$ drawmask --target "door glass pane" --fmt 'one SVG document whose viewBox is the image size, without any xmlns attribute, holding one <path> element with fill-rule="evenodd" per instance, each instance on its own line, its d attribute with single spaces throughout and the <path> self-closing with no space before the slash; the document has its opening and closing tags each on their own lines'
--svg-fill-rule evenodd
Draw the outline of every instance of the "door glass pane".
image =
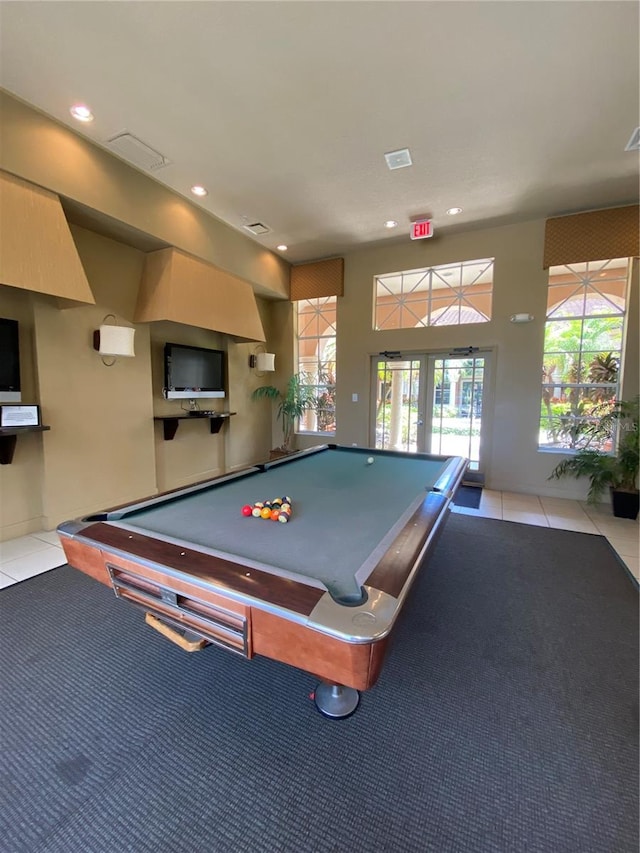
<svg viewBox="0 0 640 853">
<path fill-rule="evenodd" d="M 431 438 L 430 452 L 445 455 L 459 455 L 467 457 L 470 461 L 470 468 L 477 471 L 479 467 L 480 433 L 483 399 L 484 357 L 435 359 L 432 363 L 433 405 L 431 416 L 430 434 Z"/>
<path fill-rule="evenodd" d="M 379 359 L 376 366 L 376 401 L 375 448 L 417 452 L 418 445 L 420 374 L 420 360 L 396 360 L 388 361 Z"/>
</svg>

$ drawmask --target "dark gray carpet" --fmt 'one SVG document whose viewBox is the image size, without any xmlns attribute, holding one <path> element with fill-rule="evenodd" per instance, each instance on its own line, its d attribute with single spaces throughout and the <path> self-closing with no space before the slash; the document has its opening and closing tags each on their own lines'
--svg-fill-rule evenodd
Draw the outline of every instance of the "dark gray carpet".
<svg viewBox="0 0 640 853">
<path fill-rule="evenodd" d="M 358 713 L 342 723 L 324 720 L 308 697 L 315 680 L 304 673 L 265 659 L 246 661 L 219 649 L 186 655 L 144 625 L 141 611 L 116 600 L 110 591 L 66 566 L 2 591 L 0 849 L 9 853 L 271 853 L 288 850 L 297 853 L 491 853 L 638 853 L 638 603 L 636 587 L 603 538 L 454 514 L 405 611 L 378 686 L 364 695 Z"/>
</svg>

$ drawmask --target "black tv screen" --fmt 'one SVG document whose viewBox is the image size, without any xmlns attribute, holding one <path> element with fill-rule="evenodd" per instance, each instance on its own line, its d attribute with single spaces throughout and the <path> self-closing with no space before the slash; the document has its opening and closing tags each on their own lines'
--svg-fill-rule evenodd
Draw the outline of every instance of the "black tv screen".
<svg viewBox="0 0 640 853">
<path fill-rule="evenodd" d="M 5 318 L 0 318 L 0 402 L 21 402 L 20 364 L 19 347 L 19 325 L 17 320 Z"/>
<path fill-rule="evenodd" d="M 164 349 L 164 366 L 165 398 L 170 399 L 211 398 L 222 398 L 226 397 L 225 355 L 224 351 L 166 342 Z"/>
</svg>

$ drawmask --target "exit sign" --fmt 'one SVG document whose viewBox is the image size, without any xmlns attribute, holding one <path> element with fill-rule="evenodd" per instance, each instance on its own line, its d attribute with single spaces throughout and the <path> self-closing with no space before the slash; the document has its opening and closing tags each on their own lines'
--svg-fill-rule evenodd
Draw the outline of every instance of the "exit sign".
<svg viewBox="0 0 640 853">
<path fill-rule="evenodd" d="M 420 220 L 412 223 L 410 235 L 412 240 L 419 239 L 428 238 L 433 236 L 433 231 L 432 220 L 426 219 L 428 220 Z"/>
</svg>

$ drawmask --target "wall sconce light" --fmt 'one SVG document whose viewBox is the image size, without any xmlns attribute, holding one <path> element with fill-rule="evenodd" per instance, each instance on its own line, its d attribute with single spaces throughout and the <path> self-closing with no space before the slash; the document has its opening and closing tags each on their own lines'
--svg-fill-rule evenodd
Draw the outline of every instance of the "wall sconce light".
<svg viewBox="0 0 640 853">
<path fill-rule="evenodd" d="M 261 376 L 265 373 L 275 371 L 275 354 L 267 352 L 265 347 L 260 345 L 255 348 L 253 353 L 249 357 L 249 367 L 256 370 L 257 375 Z"/>
<path fill-rule="evenodd" d="M 534 315 L 527 313 L 518 313 L 511 315 L 510 320 L 513 323 L 528 323 L 534 320 Z"/>
<path fill-rule="evenodd" d="M 108 366 L 114 366 L 117 357 L 135 357 L 134 342 L 135 328 L 113 325 L 105 322 L 111 318 L 116 319 L 114 314 L 106 315 L 100 328 L 93 333 L 93 347 L 102 357 L 103 365 Z M 110 361 L 105 360 L 105 356 L 110 357 Z"/>
</svg>

